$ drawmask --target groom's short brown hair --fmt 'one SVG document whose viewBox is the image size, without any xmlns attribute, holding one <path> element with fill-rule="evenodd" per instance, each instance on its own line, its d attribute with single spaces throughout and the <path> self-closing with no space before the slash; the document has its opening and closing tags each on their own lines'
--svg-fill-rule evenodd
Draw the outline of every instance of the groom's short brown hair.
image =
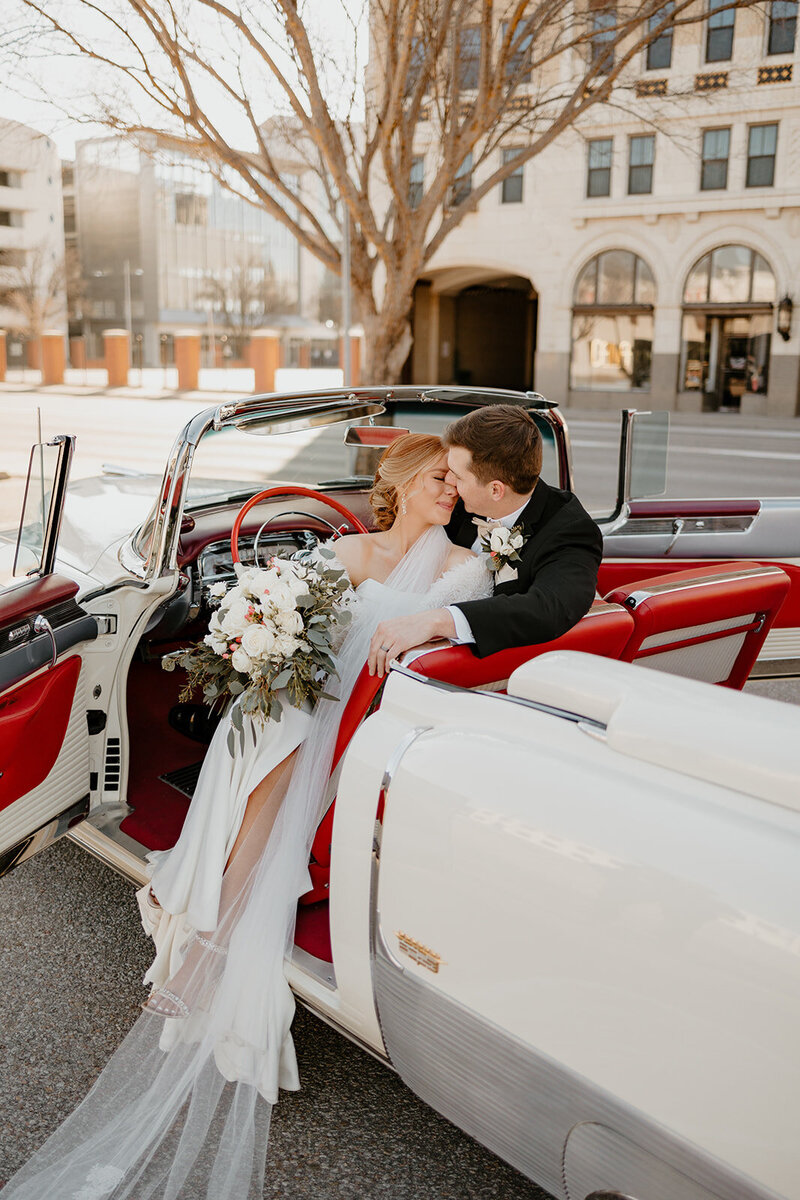
<svg viewBox="0 0 800 1200">
<path fill-rule="evenodd" d="M 523 407 L 509 404 L 495 404 L 476 409 L 453 423 L 444 431 L 443 440 L 446 447 L 457 446 L 467 449 L 471 455 L 471 470 L 480 483 L 485 485 L 496 479 L 521 495 L 531 492 L 537 481 L 542 467 L 542 438 L 534 419 Z"/>
</svg>

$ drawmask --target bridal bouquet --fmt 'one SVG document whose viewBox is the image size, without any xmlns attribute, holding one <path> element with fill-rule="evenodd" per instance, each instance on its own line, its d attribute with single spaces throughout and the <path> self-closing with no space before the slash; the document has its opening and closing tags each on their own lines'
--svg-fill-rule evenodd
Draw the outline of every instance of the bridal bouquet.
<svg viewBox="0 0 800 1200">
<path fill-rule="evenodd" d="M 163 656 L 162 667 L 170 672 L 179 666 L 187 671 L 187 681 L 178 699 L 183 703 L 201 686 L 206 702 L 213 708 L 234 700 L 227 748 L 233 755 L 237 730 L 244 748 L 244 714 L 262 722 L 281 719 L 282 706 L 278 693 L 284 689 L 291 704 L 299 708 L 306 701 L 328 696 L 324 689 L 325 678 L 336 672 L 331 650 L 334 630 L 351 621 L 348 605 L 353 594 L 345 571 L 329 563 L 336 555 L 327 547 L 317 547 L 316 551 L 300 553 L 291 558 L 272 557 L 265 568 L 237 566 L 237 581 L 229 586 L 222 582 L 211 587 L 212 598 L 219 602 L 209 621 L 209 632 L 199 643 Z"/>
</svg>

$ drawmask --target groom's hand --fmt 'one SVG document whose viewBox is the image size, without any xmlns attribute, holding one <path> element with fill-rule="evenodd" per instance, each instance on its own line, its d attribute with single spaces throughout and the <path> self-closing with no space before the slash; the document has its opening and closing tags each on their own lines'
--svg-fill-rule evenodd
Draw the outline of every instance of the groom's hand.
<svg viewBox="0 0 800 1200">
<path fill-rule="evenodd" d="M 455 624 L 452 615 L 445 609 L 438 609 L 427 612 L 383 621 L 377 627 L 372 639 L 368 659 L 369 675 L 385 675 L 390 663 L 406 650 L 422 645 L 435 638 L 452 638 L 456 636 Z"/>
</svg>

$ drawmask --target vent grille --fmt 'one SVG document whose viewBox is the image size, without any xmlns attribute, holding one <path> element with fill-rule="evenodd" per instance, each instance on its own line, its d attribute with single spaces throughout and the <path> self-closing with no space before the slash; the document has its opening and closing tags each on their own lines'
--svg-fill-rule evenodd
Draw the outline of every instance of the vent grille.
<svg viewBox="0 0 800 1200">
<path fill-rule="evenodd" d="M 121 760 L 120 738 L 111 738 L 107 739 L 104 781 L 104 791 L 119 791 Z"/>
</svg>

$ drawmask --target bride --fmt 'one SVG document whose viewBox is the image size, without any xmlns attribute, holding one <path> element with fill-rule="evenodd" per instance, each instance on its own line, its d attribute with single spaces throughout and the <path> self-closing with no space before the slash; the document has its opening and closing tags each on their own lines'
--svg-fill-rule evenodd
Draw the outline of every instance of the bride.
<svg viewBox="0 0 800 1200">
<path fill-rule="evenodd" d="M 353 617 L 336 655 L 337 674 L 326 686 L 337 699 L 319 701 L 313 711 L 285 706 L 281 722 L 258 727 L 232 759 L 226 744 L 229 721 L 221 721 L 208 752 L 181 836 L 172 850 L 150 854 L 151 882 L 137 894 L 144 926 L 154 939 L 157 954 L 144 979 L 153 986 L 144 1011 L 83 1102 L 3 1190 L 3 1200 L 165 1200 L 261 1198 L 270 1118 L 280 1088 L 298 1089 L 299 1079 L 291 1035 L 294 1001 L 283 972 L 284 957 L 293 940 L 297 900 L 308 888 L 308 854 L 324 805 L 341 711 L 366 661 L 373 631 L 381 620 L 491 594 L 491 579 L 482 559 L 450 543 L 444 531 L 458 496 L 447 482 L 446 451 L 435 436 L 408 434 L 397 439 L 381 457 L 370 498 L 379 532 L 338 540 L 335 552 L 354 589 Z"/>
</svg>

